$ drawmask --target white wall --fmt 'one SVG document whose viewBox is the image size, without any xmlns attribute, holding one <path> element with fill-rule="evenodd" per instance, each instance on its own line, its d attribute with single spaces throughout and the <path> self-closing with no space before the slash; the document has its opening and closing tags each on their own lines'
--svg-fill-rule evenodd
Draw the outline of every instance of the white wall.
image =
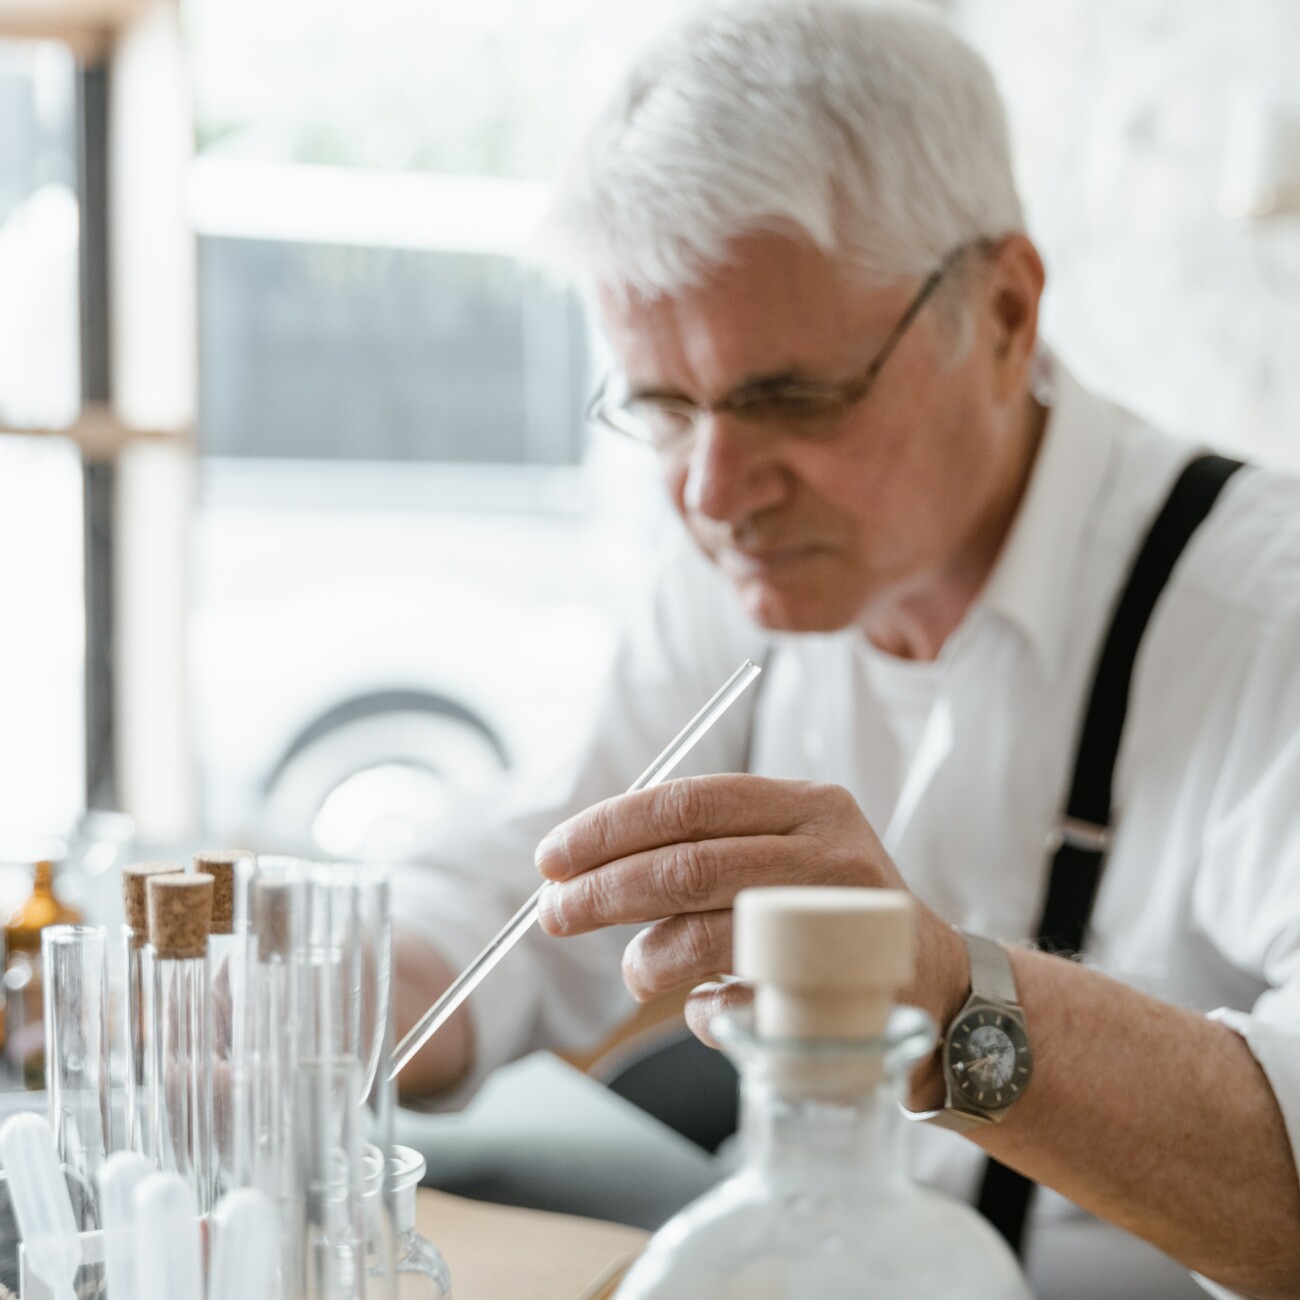
<svg viewBox="0 0 1300 1300">
<path fill-rule="evenodd" d="M 1175 431 L 1300 466 L 1300 221 L 1255 228 L 1225 218 L 1217 207 L 1233 103 L 1245 87 L 1294 105 L 1299 96 L 1300 4 L 1283 0 L 953 0 L 948 6 L 958 26 L 989 57 L 1009 106 L 1015 147 L 1031 226 L 1046 256 L 1050 279 L 1045 328 L 1062 355 L 1086 380 Z"/>
</svg>

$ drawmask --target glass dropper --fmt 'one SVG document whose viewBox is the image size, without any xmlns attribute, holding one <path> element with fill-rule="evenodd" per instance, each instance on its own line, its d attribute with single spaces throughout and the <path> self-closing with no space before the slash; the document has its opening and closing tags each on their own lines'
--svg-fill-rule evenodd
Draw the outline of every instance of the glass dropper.
<svg viewBox="0 0 1300 1300">
<path fill-rule="evenodd" d="M 485 977 L 532 926 L 538 917 L 543 884 L 522 906 L 466 969 L 461 973 L 412 1028 L 394 1050 L 389 1079 L 394 1079 L 431 1037 L 452 1015 Z M 711 727 L 762 671 L 759 665 L 747 659 L 629 788 L 628 793 L 634 793 L 664 781 Z"/>
</svg>

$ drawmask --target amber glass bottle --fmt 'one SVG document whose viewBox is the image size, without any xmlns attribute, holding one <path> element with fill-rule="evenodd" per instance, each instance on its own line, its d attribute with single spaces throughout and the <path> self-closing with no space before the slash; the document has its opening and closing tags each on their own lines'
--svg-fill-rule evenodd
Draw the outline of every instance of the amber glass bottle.
<svg viewBox="0 0 1300 1300">
<path fill-rule="evenodd" d="M 50 860 L 36 862 L 32 892 L 26 901 L 9 917 L 4 926 L 4 1002 L 5 1056 L 13 1079 L 28 1088 L 44 1087 L 44 1035 L 41 960 L 41 932 L 48 926 L 58 924 L 79 924 L 83 918 L 78 910 L 61 902 L 54 891 L 54 865 Z"/>
</svg>

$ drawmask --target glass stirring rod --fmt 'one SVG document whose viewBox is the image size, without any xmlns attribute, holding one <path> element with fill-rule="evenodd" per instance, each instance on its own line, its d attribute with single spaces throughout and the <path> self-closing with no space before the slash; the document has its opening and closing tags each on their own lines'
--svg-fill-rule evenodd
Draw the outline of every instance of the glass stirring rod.
<svg viewBox="0 0 1300 1300">
<path fill-rule="evenodd" d="M 430 1038 L 452 1015 L 485 977 L 532 926 L 538 917 L 543 884 L 434 1003 L 405 1036 L 394 1051 L 388 1080 L 394 1079 Z M 631 786 L 627 793 L 633 793 L 664 781 L 704 735 L 761 672 L 759 665 L 747 659 Z"/>
</svg>

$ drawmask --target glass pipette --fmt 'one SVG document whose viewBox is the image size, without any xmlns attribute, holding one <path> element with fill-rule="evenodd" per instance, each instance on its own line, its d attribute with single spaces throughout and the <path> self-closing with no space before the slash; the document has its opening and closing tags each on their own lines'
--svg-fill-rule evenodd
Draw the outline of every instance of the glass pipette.
<svg viewBox="0 0 1300 1300">
<path fill-rule="evenodd" d="M 532 926 L 538 917 L 543 884 L 521 907 L 471 964 L 461 973 L 405 1036 L 394 1051 L 389 1079 L 394 1079 L 438 1029 L 445 1023 L 483 979 Z M 759 665 L 747 659 L 630 787 L 627 793 L 633 793 L 664 781 L 704 735 L 761 672 Z"/>
</svg>

